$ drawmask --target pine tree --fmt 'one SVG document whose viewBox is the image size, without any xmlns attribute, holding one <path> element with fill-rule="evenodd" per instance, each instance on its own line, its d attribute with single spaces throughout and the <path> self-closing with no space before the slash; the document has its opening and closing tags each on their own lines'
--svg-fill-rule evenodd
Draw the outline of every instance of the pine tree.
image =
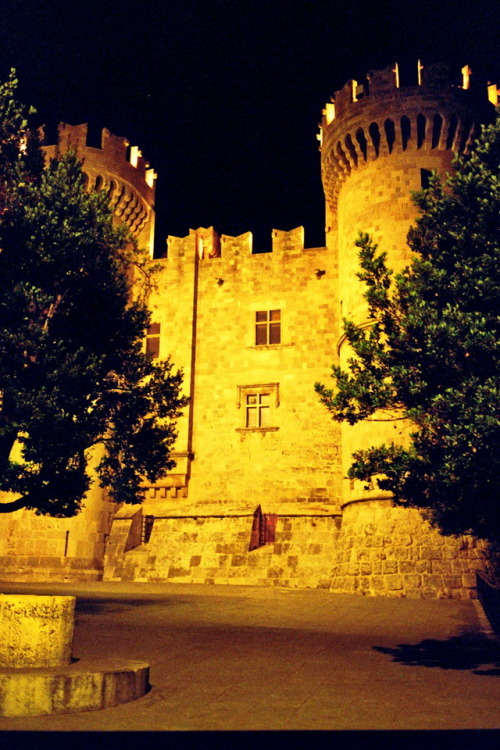
<svg viewBox="0 0 500 750">
<path fill-rule="evenodd" d="M 181 374 L 173 371 L 170 361 L 155 363 L 143 353 L 143 337 L 150 318 L 143 299 L 132 295 L 131 280 L 134 264 L 141 263 L 141 254 L 126 227 L 114 227 L 107 195 L 100 191 L 87 192 L 80 162 L 72 152 L 51 161 L 46 169 L 37 133 L 29 124 L 31 112 L 17 102 L 14 72 L 0 90 L 0 490 L 15 493 L 18 499 L 0 504 L 0 513 L 24 507 L 57 517 L 77 514 L 89 485 L 88 461 L 92 447 L 101 444 L 106 450 L 97 470 L 101 483 L 115 502 L 138 502 L 143 498 L 142 480 L 155 481 L 174 465 L 168 456 L 176 435 L 174 423 L 186 401 L 180 394 Z"/>
<path fill-rule="evenodd" d="M 353 352 L 347 371 L 333 367 L 334 390 L 316 383 L 316 389 L 335 420 L 354 424 L 381 409 L 395 409 L 415 425 L 408 448 L 392 444 L 368 447 L 354 454 L 349 476 L 393 492 L 397 503 L 422 509 L 445 534 L 471 533 L 482 539 L 500 540 L 500 508 L 497 491 L 500 460 L 500 115 L 495 123 L 484 128 L 472 153 L 455 159 L 455 171 L 442 182 L 435 174 L 429 187 L 413 196 L 422 213 L 407 235 L 413 261 L 397 276 L 387 268 L 386 258 L 364 233 L 357 239 L 361 269 L 358 275 L 365 285 L 371 325 L 366 329 L 345 320 L 345 331 Z"/>
</svg>

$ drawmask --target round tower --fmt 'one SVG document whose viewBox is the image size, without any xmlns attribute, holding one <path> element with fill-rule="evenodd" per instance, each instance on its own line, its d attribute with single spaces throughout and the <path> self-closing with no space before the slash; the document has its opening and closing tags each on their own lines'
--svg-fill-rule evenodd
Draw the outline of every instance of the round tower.
<svg viewBox="0 0 500 750">
<path fill-rule="evenodd" d="M 102 577 L 104 550 L 116 506 L 108 500 L 98 482 L 94 481 L 84 500 L 81 513 L 72 518 L 63 519 L 40 516 L 26 509 L 0 516 L 0 574 L 2 578 L 16 580 L 98 580 Z M 50 159 L 73 149 L 82 161 L 88 189 L 99 189 L 108 191 L 116 220 L 127 224 L 141 247 L 153 253 L 154 221 L 155 173 L 145 161 L 137 147 L 131 147 L 125 139 L 114 135 L 104 128 L 100 134 L 100 147 L 89 145 L 88 124 L 73 126 L 60 123 L 55 144 L 44 146 L 46 157 Z M 99 460 L 95 449 L 93 463 Z"/>
<path fill-rule="evenodd" d="M 45 145 L 44 150 L 47 157 L 52 158 L 73 149 L 82 161 L 88 189 L 106 190 L 109 194 L 112 208 L 117 221 L 127 224 L 141 247 L 153 254 L 155 214 L 154 210 L 156 174 L 142 156 L 141 152 L 137 146 L 131 146 L 125 138 L 113 134 L 106 128 L 102 129 L 100 136 L 100 145 L 96 147 L 89 144 L 89 132 L 88 125 L 84 123 L 76 126 L 60 123 L 58 127 L 57 142 L 53 145 Z"/>
<path fill-rule="evenodd" d="M 343 317 L 368 326 L 366 302 L 363 297 L 364 287 L 355 274 L 359 271 L 358 250 L 353 243 L 360 231 L 367 232 L 387 255 L 388 267 L 397 272 L 409 263 L 410 254 L 405 237 L 418 212 L 411 199 L 411 192 L 425 187 L 433 169 L 442 175 L 451 170 L 454 156 L 470 148 L 482 122 L 492 119 L 497 95 L 496 87 L 479 89 L 471 85 L 470 69 L 465 66 L 455 80 L 444 65 L 424 67 L 420 62 L 416 65 L 414 85 L 400 86 L 398 64 L 379 71 L 370 71 L 362 84 L 352 80 L 336 93 L 324 109 L 320 132 L 322 177 L 326 201 L 327 245 L 338 260 L 338 359 L 343 366 L 351 354 L 341 328 Z M 415 540 L 406 524 L 412 513 L 421 525 L 419 513 L 393 507 L 390 494 L 378 490 L 366 491 L 362 482 L 345 479 L 354 451 L 387 442 L 404 443 L 412 427 L 392 414 L 383 413 L 354 426 L 342 425 L 342 450 L 344 533 L 350 532 L 355 526 L 363 539 L 375 534 L 377 544 L 395 549 L 392 534 L 395 527 L 407 528 L 406 551 L 399 549 L 400 559 L 421 554 L 409 549 Z M 391 560 L 391 565 L 361 566 L 361 539 L 357 537 L 349 561 L 352 578 L 348 579 L 345 565 L 342 571 L 341 589 L 400 595 L 411 589 L 414 596 L 423 595 L 423 578 L 416 576 L 414 564 L 405 568 L 415 576 L 404 585 L 402 574 L 405 566 Z M 452 595 L 442 576 L 427 582 L 426 595 Z M 390 587 L 386 581 L 372 579 L 382 572 L 393 578 Z M 440 566 L 429 564 L 420 567 L 430 573 Z M 378 562 L 388 559 L 385 551 Z"/>
</svg>

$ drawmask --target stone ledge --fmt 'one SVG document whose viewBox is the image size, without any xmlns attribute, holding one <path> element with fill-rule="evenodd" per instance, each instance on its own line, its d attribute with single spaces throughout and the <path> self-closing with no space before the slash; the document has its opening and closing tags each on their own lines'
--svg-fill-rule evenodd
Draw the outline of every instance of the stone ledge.
<svg viewBox="0 0 500 750">
<path fill-rule="evenodd" d="M 15 717 L 70 713 L 109 708 L 138 699 L 147 693 L 149 685 L 149 665 L 141 661 L 131 661 L 114 659 L 87 662 L 76 662 L 69 666 L 59 667 L 9 670 L 0 668 L 0 717 Z"/>
</svg>

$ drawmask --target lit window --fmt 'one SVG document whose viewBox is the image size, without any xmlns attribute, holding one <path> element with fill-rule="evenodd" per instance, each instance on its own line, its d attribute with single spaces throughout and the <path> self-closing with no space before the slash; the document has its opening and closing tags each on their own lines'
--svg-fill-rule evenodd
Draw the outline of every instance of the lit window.
<svg viewBox="0 0 500 750">
<path fill-rule="evenodd" d="M 280 344 L 281 340 L 281 310 L 273 310 L 269 311 L 256 311 L 255 342 L 257 346 L 265 345 Z"/>
<path fill-rule="evenodd" d="M 279 385 L 275 383 L 268 384 L 247 386 L 238 386 L 238 400 L 237 405 L 244 410 L 243 418 L 239 429 L 246 430 L 261 430 L 274 431 L 278 429 L 275 425 L 275 410 L 279 405 Z"/>
<path fill-rule="evenodd" d="M 246 428 L 258 428 L 270 426 L 270 393 L 261 393 L 257 394 L 247 394 L 246 399 Z"/>
<path fill-rule="evenodd" d="M 146 354 L 153 358 L 158 358 L 160 349 L 160 323 L 152 323 L 147 330 L 146 337 Z"/>
</svg>

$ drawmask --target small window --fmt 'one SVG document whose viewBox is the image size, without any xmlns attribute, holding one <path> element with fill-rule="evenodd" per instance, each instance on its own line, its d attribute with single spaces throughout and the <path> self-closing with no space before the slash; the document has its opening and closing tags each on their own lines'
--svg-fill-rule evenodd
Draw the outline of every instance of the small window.
<svg viewBox="0 0 500 750">
<path fill-rule="evenodd" d="M 432 171 L 425 169 L 421 169 L 420 171 L 420 175 L 421 179 L 420 180 L 422 189 L 426 189 L 429 188 L 432 175 Z"/>
<path fill-rule="evenodd" d="M 270 426 L 270 407 L 271 393 L 260 393 L 258 394 L 247 394 L 246 399 L 246 428 L 260 428 Z"/>
<path fill-rule="evenodd" d="M 255 342 L 257 346 L 281 344 L 281 310 L 272 310 L 270 311 L 257 311 L 255 321 L 256 321 L 255 332 Z"/>
<path fill-rule="evenodd" d="M 244 410 L 242 422 L 240 422 L 242 430 L 261 430 L 274 431 L 278 429 L 275 425 L 275 416 L 274 411 L 279 405 L 279 385 L 276 383 L 247 386 L 238 386 L 238 399 L 237 406 Z"/>
<path fill-rule="evenodd" d="M 147 330 L 146 337 L 146 354 L 153 358 L 158 358 L 160 349 L 160 323 L 152 323 Z"/>
</svg>

